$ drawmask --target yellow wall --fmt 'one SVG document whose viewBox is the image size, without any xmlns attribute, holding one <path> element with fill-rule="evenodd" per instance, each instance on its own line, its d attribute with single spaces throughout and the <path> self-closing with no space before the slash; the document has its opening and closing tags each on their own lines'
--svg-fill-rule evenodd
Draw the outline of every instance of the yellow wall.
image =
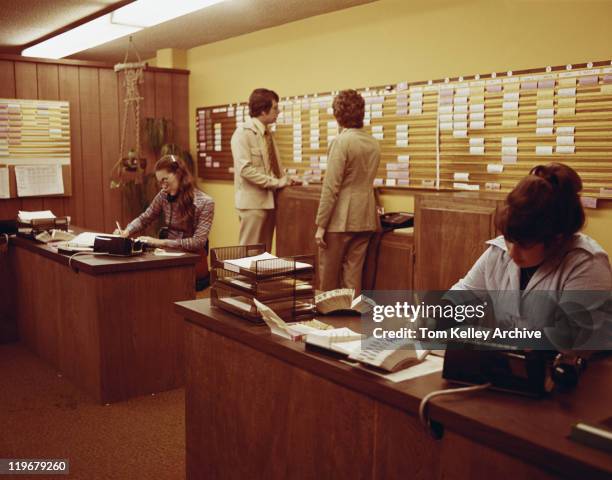
<svg viewBox="0 0 612 480">
<path fill-rule="evenodd" d="M 189 97 L 191 117 L 190 138 L 192 153 L 195 153 L 195 107 L 247 100 L 250 90 L 257 87 L 270 88 L 285 96 L 375 85 L 529 68 L 611 58 L 612 29 L 608 26 L 612 12 L 612 0 L 382 0 L 373 3 L 296 22 L 188 50 L 187 66 L 191 72 Z M 208 181 L 200 186 L 215 198 L 217 207 L 211 242 L 213 246 L 236 244 L 238 228 L 237 217 L 233 208 L 233 187 L 230 182 Z M 597 239 L 608 251 L 612 251 L 612 202 L 601 203 L 598 210 L 588 212 L 588 222 L 585 232 Z M 410 194 L 383 194 L 383 202 L 388 211 L 412 209 L 413 199 Z"/>
</svg>

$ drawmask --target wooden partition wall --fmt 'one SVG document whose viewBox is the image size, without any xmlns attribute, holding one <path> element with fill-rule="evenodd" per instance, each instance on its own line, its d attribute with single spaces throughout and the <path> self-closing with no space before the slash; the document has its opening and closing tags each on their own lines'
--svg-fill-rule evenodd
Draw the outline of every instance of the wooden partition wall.
<svg viewBox="0 0 612 480">
<path fill-rule="evenodd" d="M 124 224 L 131 219 L 120 189 L 110 190 L 110 172 L 119 155 L 123 101 L 120 82 L 111 65 L 93 62 L 61 61 L 52 61 L 5 55 L 0 55 L 0 98 L 13 98 L 70 101 L 72 185 L 72 196 L 68 198 L 31 198 L 0 200 L 0 218 L 15 218 L 18 210 L 33 210 L 50 209 L 57 215 L 70 215 L 73 223 L 93 230 L 113 231 L 116 219 Z M 145 73 L 144 83 L 139 87 L 144 99 L 140 111 L 142 125 L 146 117 L 167 118 L 173 121 L 174 142 L 186 149 L 188 145 L 188 71 L 148 67 Z M 149 169 L 154 163 L 154 154 L 146 146 L 143 152 L 148 159 Z M 126 149 L 130 149 L 132 142 L 126 142 Z"/>
</svg>

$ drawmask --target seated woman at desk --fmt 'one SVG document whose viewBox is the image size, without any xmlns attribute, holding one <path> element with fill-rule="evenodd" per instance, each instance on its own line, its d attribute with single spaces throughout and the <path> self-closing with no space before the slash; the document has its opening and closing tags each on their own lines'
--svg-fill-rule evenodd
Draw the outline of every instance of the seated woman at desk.
<svg viewBox="0 0 612 480">
<path fill-rule="evenodd" d="M 214 201 L 210 196 L 195 188 L 193 178 L 183 161 L 179 157 L 172 155 L 166 155 L 159 159 L 155 166 L 155 174 L 161 189 L 144 213 L 132 221 L 120 234 L 125 237 L 133 235 L 142 231 L 163 213 L 163 226 L 160 230 L 158 238 L 146 236 L 139 238 L 152 246 L 174 248 L 202 254 L 204 259 L 196 266 L 196 275 L 199 284 L 203 283 L 208 275 L 207 258 L 206 250 L 208 237 L 212 224 L 214 212 Z"/>
<path fill-rule="evenodd" d="M 595 240 L 579 232 L 585 223 L 585 215 L 579 194 L 583 183 L 575 170 L 561 163 L 551 163 L 534 167 L 507 196 L 506 204 L 496 215 L 496 227 L 503 234 L 487 242 L 489 247 L 476 262 L 467 274 L 452 287 L 451 296 L 461 297 L 460 290 L 467 290 L 494 293 L 503 291 L 494 296 L 496 325 L 541 327 L 549 326 L 561 308 L 573 309 L 572 313 L 588 311 L 588 324 L 577 326 L 596 333 L 594 340 L 603 345 L 611 339 L 610 292 L 612 288 L 612 273 L 607 253 Z"/>
<path fill-rule="evenodd" d="M 585 215 L 579 194 L 582 188 L 582 182 L 579 176 L 572 168 L 560 163 L 551 163 L 534 167 L 507 196 L 506 204 L 496 216 L 496 227 L 503 234 L 487 242 L 489 247 L 466 275 L 454 285 L 452 289 L 467 290 L 530 290 L 536 288 L 540 290 L 587 290 L 608 291 L 612 289 L 612 275 L 608 255 L 596 241 L 584 234 L 578 233 L 585 223 Z"/>
<path fill-rule="evenodd" d="M 377 141 L 363 129 L 365 102 L 361 95 L 355 90 L 343 90 L 333 100 L 334 116 L 342 130 L 329 147 L 328 156 L 328 165 L 323 184 L 316 220 L 317 229 L 315 235 L 315 241 L 318 246 L 320 289 L 326 291 L 338 288 L 354 288 L 356 296 L 360 293 L 362 271 L 371 234 L 377 229 L 378 221 L 373 183 L 380 160 L 380 147 Z"/>
</svg>

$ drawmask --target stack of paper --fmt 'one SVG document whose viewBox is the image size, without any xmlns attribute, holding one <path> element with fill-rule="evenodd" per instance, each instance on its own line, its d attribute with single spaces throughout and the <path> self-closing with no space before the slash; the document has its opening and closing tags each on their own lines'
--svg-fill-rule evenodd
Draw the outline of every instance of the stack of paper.
<svg viewBox="0 0 612 480">
<path fill-rule="evenodd" d="M 53 219 L 57 217 L 49 210 L 44 211 L 18 211 L 18 221 L 25 223 L 29 223 L 33 220 L 44 220 Z"/>
</svg>

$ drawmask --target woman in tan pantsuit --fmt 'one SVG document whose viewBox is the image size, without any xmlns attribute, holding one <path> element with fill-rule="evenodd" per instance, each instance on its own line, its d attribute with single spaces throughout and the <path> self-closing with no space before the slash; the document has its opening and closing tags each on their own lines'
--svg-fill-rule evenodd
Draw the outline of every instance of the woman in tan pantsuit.
<svg viewBox="0 0 612 480">
<path fill-rule="evenodd" d="M 335 98 L 333 104 L 334 115 L 342 131 L 329 147 L 328 156 L 328 166 L 323 185 L 316 221 L 317 228 L 315 240 L 319 248 L 319 269 L 320 289 L 325 291 L 337 288 L 354 288 L 357 295 L 361 289 L 361 275 L 370 237 L 377 228 L 378 220 L 373 184 L 380 159 L 380 146 L 374 138 L 363 130 L 363 122 L 365 103 L 360 94 L 354 90 L 343 90 Z"/>
</svg>

